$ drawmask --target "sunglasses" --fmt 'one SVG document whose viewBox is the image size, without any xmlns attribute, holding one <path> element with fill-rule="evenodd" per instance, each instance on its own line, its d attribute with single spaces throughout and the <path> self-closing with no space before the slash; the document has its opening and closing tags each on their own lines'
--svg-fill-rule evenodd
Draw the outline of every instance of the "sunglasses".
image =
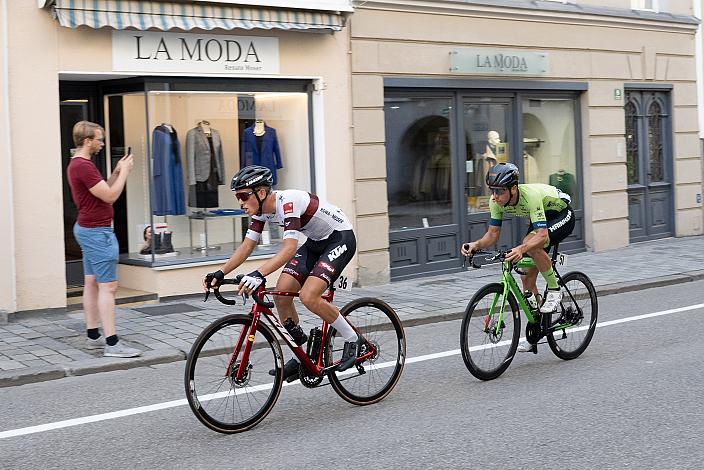
<svg viewBox="0 0 704 470">
<path fill-rule="evenodd" d="M 503 195 L 508 190 L 505 188 L 489 188 L 489 189 L 492 195 L 493 194 L 499 196 Z"/>
<path fill-rule="evenodd" d="M 235 193 L 235 195 L 236 199 L 242 202 L 246 202 L 250 197 L 250 196 L 254 194 L 254 190 L 249 192 L 245 192 Z"/>
</svg>

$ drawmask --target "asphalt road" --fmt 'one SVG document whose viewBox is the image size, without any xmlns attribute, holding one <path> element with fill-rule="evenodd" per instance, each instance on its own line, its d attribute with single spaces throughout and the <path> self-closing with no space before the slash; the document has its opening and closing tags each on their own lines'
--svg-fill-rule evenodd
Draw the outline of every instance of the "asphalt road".
<svg viewBox="0 0 704 470">
<path fill-rule="evenodd" d="M 697 308 L 599 327 L 588 350 L 575 361 L 559 361 L 545 345 L 538 355 L 519 354 L 500 379 L 484 383 L 470 376 L 459 354 L 459 320 L 407 328 L 409 361 L 395 390 L 380 404 L 357 408 L 340 399 L 329 386 L 311 390 L 295 385 L 285 387 L 272 413 L 251 432 L 222 436 L 203 427 L 183 402 L 183 362 L 65 379 L 0 389 L 0 468 L 16 469 L 143 468 L 235 469 L 244 468 L 446 468 L 549 469 L 700 468 L 704 457 L 704 407 L 702 403 L 704 376 L 704 281 L 600 298 L 600 323 L 693 305 Z M 70 426 L 49 430 L 23 428 L 88 417 Z M 135 413 L 135 408 L 167 403 L 161 409 Z M 448 351 L 446 356 L 431 359 L 423 356 Z M 127 416 L 103 415 L 128 410 Z"/>
</svg>

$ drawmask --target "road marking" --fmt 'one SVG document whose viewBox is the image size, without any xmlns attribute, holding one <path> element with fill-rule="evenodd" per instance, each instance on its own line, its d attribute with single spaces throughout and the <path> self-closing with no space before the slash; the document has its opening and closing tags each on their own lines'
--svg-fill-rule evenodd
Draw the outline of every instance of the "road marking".
<svg viewBox="0 0 704 470">
<path fill-rule="evenodd" d="M 15 437 L 86 424 L 156 411 L 187 405 L 187 399 L 181 399 L 156 404 L 67 420 L 4 431 L 0 432 L 0 439 Z M 661 316 L 704 308 L 704 303 L 678 308 L 598 323 L 597 328 L 609 326 Z M 459 349 L 429 354 L 406 359 L 405 363 L 409 364 L 462 354 Z M 206 401 L 227 396 L 231 392 L 220 392 L 199 398 L 200 401 Z M 395 365 L 395 360 L 375 365 L 374 368 L 380 369 Z M 475 347 L 474 350 L 506 344 L 506 341 L 501 343 Z M 265 384 L 253 388 L 257 391 L 270 388 L 273 384 Z M 296 385 L 298 381 L 290 383 L 283 382 L 283 386 Z M 582 330 L 588 328 L 584 326 L 577 329 Z M 242 389 L 238 390 L 237 394 L 243 393 Z"/>
</svg>

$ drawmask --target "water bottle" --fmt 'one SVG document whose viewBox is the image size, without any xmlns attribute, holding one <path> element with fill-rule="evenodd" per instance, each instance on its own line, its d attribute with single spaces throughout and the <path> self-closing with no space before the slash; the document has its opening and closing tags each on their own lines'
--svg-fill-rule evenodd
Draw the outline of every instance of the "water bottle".
<svg viewBox="0 0 704 470">
<path fill-rule="evenodd" d="M 322 339 L 322 331 L 318 327 L 314 327 L 316 328 L 311 329 L 308 343 L 307 354 L 312 361 L 315 362 L 317 361 L 320 350 Z"/>
</svg>

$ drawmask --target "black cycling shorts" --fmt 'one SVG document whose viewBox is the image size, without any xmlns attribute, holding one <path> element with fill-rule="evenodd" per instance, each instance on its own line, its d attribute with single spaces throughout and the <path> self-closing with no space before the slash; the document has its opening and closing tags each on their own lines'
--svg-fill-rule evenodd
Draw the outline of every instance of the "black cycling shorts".
<svg viewBox="0 0 704 470">
<path fill-rule="evenodd" d="M 546 213 L 548 236 L 549 234 L 549 245 L 545 247 L 546 252 L 551 247 L 562 241 L 571 234 L 575 226 L 575 217 L 574 212 L 570 206 L 568 206 L 560 212 L 552 211 L 547 211 Z M 527 234 L 535 232 L 530 223 Z"/>
<path fill-rule="evenodd" d="M 297 251 L 295 255 L 284 267 L 283 272 L 293 276 L 302 286 L 308 276 L 318 277 L 326 282 L 328 286 L 332 285 L 355 254 L 356 250 L 356 238 L 352 230 L 334 231 L 327 239 L 316 241 L 308 239 Z"/>
</svg>

